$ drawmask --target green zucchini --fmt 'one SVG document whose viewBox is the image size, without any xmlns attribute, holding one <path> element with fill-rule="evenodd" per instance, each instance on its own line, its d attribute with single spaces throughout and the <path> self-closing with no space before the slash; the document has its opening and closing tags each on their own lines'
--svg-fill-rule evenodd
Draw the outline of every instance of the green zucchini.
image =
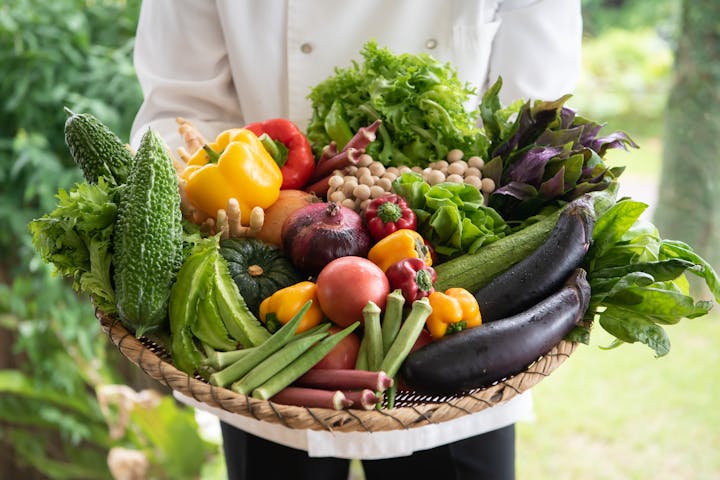
<svg viewBox="0 0 720 480">
<path fill-rule="evenodd" d="M 121 185 L 126 182 L 133 161 L 132 154 L 116 134 L 91 114 L 77 114 L 66 108 L 64 109 L 68 115 L 64 129 L 65 141 L 71 155 L 75 162 L 81 169 L 88 183 L 97 183 L 98 178 L 103 175 L 110 184 Z"/>
<path fill-rule="evenodd" d="M 540 221 L 490 244 L 473 254 L 465 254 L 436 266 L 436 277 L 435 289 L 442 292 L 451 287 L 463 288 L 474 293 L 491 281 L 496 276 L 522 260 L 538 248 L 549 236 L 556 224 L 562 209 L 557 210 Z"/>
<path fill-rule="evenodd" d="M 143 137 L 127 182 L 120 193 L 118 214 L 114 231 L 114 250 L 116 298 L 121 322 L 138 336 L 161 327 L 167 320 L 168 301 L 172 285 L 182 260 L 183 233 L 181 223 L 180 198 L 175 170 L 162 140 L 154 131 L 148 130 Z"/>
</svg>

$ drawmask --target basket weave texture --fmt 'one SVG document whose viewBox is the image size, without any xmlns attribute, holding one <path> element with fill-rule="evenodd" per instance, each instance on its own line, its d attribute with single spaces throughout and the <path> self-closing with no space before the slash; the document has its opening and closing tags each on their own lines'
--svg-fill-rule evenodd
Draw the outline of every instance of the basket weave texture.
<svg viewBox="0 0 720 480">
<path fill-rule="evenodd" d="M 506 401 L 531 388 L 557 368 L 577 348 L 575 343 L 563 341 L 520 373 L 485 388 L 449 397 L 431 397 L 410 391 L 398 391 L 394 409 L 354 410 L 337 410 L 283 405 L 242 395 L 228 389 L 211 385 L 199 376 L 192 377 L 174 367 L 168 354 L 164 348 L 145 338 L 137 338 L 120 324 L 116 318 L 96 309 L 96 315 L 108 337 L 124 356 L 134 363 L 148 375 L 173 390 L 213 407 L 259 420 L 283 425 L 289 428 L 347 432 L 375 432 L 415 428 L 446 421 L 472 414 Z"/>
</svg>

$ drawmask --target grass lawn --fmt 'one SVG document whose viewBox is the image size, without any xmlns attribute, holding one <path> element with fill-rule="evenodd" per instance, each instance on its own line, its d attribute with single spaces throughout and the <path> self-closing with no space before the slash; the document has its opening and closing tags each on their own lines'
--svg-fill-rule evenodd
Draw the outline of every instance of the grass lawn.
<svg viewBox="0 0 720 480">
<path fill-rule="evenodd" d="M 699 480 L 720 478 L 720 456 L 716 453 L 720 442 L 720 374 L 717 369 L 720 359 L 720 315 L 716 315 L 683 321 L 667 329 L 672 341 L 672 350 L 666 357 L 654 358 L 652 350 L 640 344 L 626 345 L 614 350 L 600 350 L 599 345 L 608 345 L 611 337 L 599 328 L 594 331 L 592 345 L 580 347 L 568 361 L 534 389 L 537 421 L 518 425 L 518 479 L 636 479 L 640 480 L 683 479 Z"/>
</svg>

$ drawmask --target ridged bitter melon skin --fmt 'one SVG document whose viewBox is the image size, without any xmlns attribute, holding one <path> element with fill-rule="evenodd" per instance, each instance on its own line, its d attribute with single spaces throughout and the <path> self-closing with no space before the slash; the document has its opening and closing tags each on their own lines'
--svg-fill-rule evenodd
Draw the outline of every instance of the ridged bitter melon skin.
<svg viewBox="0 0 720 480">
<path fill-rule="evenodd" d="M 139 336 L 163 326 L 167 317 L 168 301 L 172 284 L 182 261 L 183 232 L 181 223 L 180 198 L 175 170 L 164 143 L 154 131 L 148 130 L 142 139 L 126 184 L 120 190 L 118 215 L 114 233 L 115 286 L 118 311 L 121 322 Z"/>
<path fill-rule="evenodd" d="M 126 182 L 133 160 L 131 153 L 117 135 L 95 117 L 90 114 L 76 114 L 66 109 L 69 116 L 66 121 L 64 131 L 66 144 L 72 157 L 77 165 L 81 168 L 86 179 L 90 183 L 97 183 L 98 177 L 103 176 L 111 183 L 121 185 Z"/>
</svg>

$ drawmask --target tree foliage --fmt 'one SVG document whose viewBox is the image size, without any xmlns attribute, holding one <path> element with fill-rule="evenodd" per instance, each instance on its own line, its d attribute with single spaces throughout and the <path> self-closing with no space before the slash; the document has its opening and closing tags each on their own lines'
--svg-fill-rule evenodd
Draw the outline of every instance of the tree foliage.
<svg viewBox="0 0 720 480">
<path fill-rule="evenodd" d="M 95 391 L 98 386 L 123 381 L 116 366 L 108 360 L 109 342 L 102 334 L 88 298 L 77 298 L 70 286 L 37 257 L 32 248 L 27 222 L 53 209 L 57 202 L 55 195 L 59 188 L 68 189 L 82 177 L 69 155 L 64 140 L 65 107 L 95 115 L 126 140 L 142 97 L 131 59 L 140 0 L 15 0 L 0 3 L 0 62 L 3 66 L 0 84 L 0 216 L 3 220 L 0 242 L 0 338 L 13 337 L 11 365 L 0 365 L 0 446 L 13 449 L 16 461 L 50 478 L 109 478 L 106 456 L 112 445 L 135 446 L 143 442 L 167 462 L 177 460 L 178 448 L 167 441 L 159 443 L 145 435 L 110 439 L 105 416 L 101 413 Z M 194 424 L 190 410 L 173 412 L 173 405 L 162 405 L 165 417 Z M 203 442 L 195 442 L 196 454 L 202 456 L 210 450 Z M 5 472 L 0 464 L 0 478 Z"/>
<path fill-rule="evenodd" d="M 583 20 L 583 28 L 586 36 L 598 37 L 610 30 L 640 30 L 650 28 L 657 29 L 661 37 L 668 39 L 675 36 L 677 31 L 677 23 L 680 7 L 680 0 L 582 0 Z"/>
<path fill-rule="evenodd" d="M 720 3 L 712 0 L 685 1 L 683 5 L 681 28 L 676 57 L 676 65 L 665 117 L 664 154 L 658 205 L 655 215 L 656 224 L 671 236 L 694 246 L 700 255 L 707 259 L 715 269 L 720 269 L 720 253 L 717 248 L 720 238 L 720 209 L 717 204 L 720 193 L 720 164 L 716 158 L 720 149 L 720 80 Z"/>
</svg>

